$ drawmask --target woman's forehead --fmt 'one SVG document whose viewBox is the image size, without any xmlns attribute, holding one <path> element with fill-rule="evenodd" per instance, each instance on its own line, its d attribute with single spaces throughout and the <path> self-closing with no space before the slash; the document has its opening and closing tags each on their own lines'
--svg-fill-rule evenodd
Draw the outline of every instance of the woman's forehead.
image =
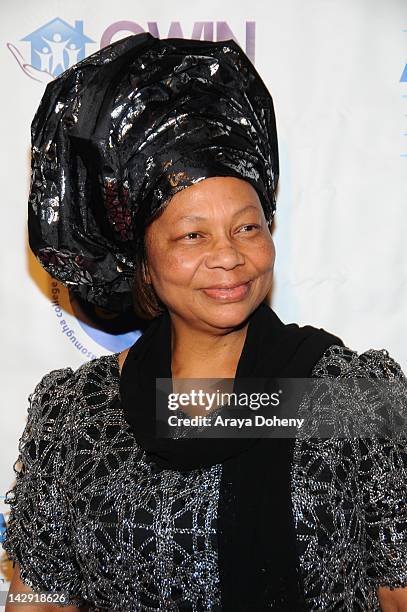
<svg viewBox="0 0 407 612">
<path fill-rule="evenodd" d="M 253 186 L 245 180 L 232 177 L 210 177 L 196 183 L 183 189 L 174 195 L 169 202 L 166 208 L 167 215 L 174 218 L 189 217 L 202 218 L 217 211 L 220 212 L 233 214 L 238 210 L 245 206 L 251 206 L 254 208 L 261 208 L 260 198 Z"/>
</svg>

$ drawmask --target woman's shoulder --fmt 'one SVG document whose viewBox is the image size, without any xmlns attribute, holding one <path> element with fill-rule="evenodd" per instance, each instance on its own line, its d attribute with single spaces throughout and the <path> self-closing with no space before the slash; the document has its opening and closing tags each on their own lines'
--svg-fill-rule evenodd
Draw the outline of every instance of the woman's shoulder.
<svg viewBox="0 0 407 612">
<path fill-rule="evenodd" d="M 61 420 L 66 412 L 65 407 L 72 405 L 72 401 L 85 393 L 101 392 L 105 389 L 111 391 L 114 387 L 113 383 L 119 379 L 118 353 L 108 355 L 104 355 L 82 364 L 78 368 L 66 367 L 50 370 L 42 376 L 29 396 L 29 405 L 28 412 L 46 417 L 51 414 L 55 421 Z"/>
<path fill-rule="evenodd" d="M 392 357 L 387 349 L 370 349 L 360 352 L 344 345 L 335 344 L 327 348 L 316 363 L 312 372 L 312 376 L 319 377 L 333 376 L 338 377 L 360 377 L 397 379 L 406 381 L 406 377 L 400 364 Z"/>
<path fill-rule="evenodd" d="M 351 437 L 394 438 L 405 434 L 407 423 L 407 379 L 400 365 L 389 353 L 387 349 L 369 349 L 361 353 L 344 345 L 332 345 L 326 349 L 314 367 L 311 376 L 314 380 L 311 385 L 304 404 L 306 421 L 302 434 L 324 438 L 332 435 L 334 439 Z"/>
<path fill-rule="evenodd" d="M 75 381 L 97 374 L 104 372 L 114 372 L 118 371 L 118 365 L 121 353 L 114 353 L 109 355 L 104 355 L 83 363 L 75 369 L 69 366 L 53 369 L 44 374 L 37 384 L 34 392 L 39 392 L 46 388 L 67 385 Z"/>
</svg>

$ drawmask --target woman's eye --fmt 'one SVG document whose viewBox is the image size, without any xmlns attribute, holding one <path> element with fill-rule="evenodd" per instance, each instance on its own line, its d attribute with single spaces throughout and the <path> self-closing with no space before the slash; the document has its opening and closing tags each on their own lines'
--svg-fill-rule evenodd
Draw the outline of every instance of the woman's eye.
<svg viewBox="0 0 407 612">
<path fill-rule="evenodd" d="M 253 228 L 258 229 L 260 226 L 256 224 L 248 224 L 244 226 L 240 229 L 249 228 Z"/>
<path fill-rule="evenodd" d="M 190 232 L 183 237 L 188 239 L 188 237 L 192 236 L 196 236 L 200 235 L 196 232 Z"/>
<path fill-rule="evenodd" d="M 200 233 L 196 232 L 190 232 L 181 237 L 189 241 L 196 241 L 195 238 L 200 236 Z M 244 232 L 245 233 L 251 232 L 253 227 L 255 231 L 257 229 L 260 227 L 258 224 L 246 224 L 246 225 L 242 227 L 239 231 L 244 230 L 242 229 L 250 228 L 249 230 Z"/>
</svg>

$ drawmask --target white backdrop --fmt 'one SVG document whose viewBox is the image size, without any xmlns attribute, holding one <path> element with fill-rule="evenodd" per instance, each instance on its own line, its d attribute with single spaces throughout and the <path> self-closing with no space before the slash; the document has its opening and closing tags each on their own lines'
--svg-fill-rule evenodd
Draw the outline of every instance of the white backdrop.
<svg viewBox="0 0 407 612">
<path fill-rule="evenodd" d="M 2 375 L 3 418 L 2 435 L 1 506 L 3 525 L 10 507 L 3 504 L 4 494 L 15 483 L 12 465 L 17 457 L 17 444 L 25 423 L 28 393 L 48 370 L 66 366 L 77 367 L 86 359 L 122 349 L 136 341 L 138 331 L 117 338 L 94 331 L 75 317 L 64 289 L 45 274 L 30 254 L 26 234 L 27 197 L 29 182 L 29 126 L 45 87 L 46 69 L 53 75 L 112 40 L 145 30 L 162 38 L 170 36 L 216 40 L 234 38 L 248 54 L 274 97 L 279 137 L 281 175 L 274 237 L 277 254 L 272 306 L 283 321 L 314 325 L 339 335 L 348 346 L 361 352 L 370 348 L 385 349 L 407 370 L 407 350 L 404 321 L 407 310 L 407 262 L 406 251 L 407 201 L 407 3 L 403 0 L 259 0 L 194 3 L 186 1 L 135 3 L 129 0 L 71 0 L 65 4 L 54 0 L 15 0 L 1 3 L 2 142 L 1 147 L 1 318 L 3 350 Z M 3 553 L 1 568 L 5 589 L 12 570 Z"/>
</svg>

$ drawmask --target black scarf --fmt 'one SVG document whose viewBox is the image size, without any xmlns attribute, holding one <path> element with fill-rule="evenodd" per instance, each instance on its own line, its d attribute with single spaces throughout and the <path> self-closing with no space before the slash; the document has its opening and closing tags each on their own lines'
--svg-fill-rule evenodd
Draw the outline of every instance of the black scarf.
<svg viewBox="0 0 407 612">
<path fill-rule="evenodd" d="M 125 416 L 139 444 L 161 468 L 184 471 L 223 463 L 218 513 L 218 556 L 223 612 L 260 612 L 274 610 L 281 612 L 299 612 L 306 611 L 300 577 L 290 487 L 290 471 L 295 440 L 286 438 L 264 439 L 155 439 L 155 378 L 171 378 L 171 322 L 169 314 L 165 313 L 154 319 L 147 329 L 131 348 L 123 366 L 120 383 L 120 394 Z M 344 345 L 340 339 L 326 331 L 309 326 L 300 327 L 296 324 L 284 324 L 264 301 L 250 316 L 245 341 L 236 372 L 236 379 L 247 377 L 269 378 L 274 377 L 309 377 L 313 367 L 326 348 L 334 344 Z"/>
</svg>

